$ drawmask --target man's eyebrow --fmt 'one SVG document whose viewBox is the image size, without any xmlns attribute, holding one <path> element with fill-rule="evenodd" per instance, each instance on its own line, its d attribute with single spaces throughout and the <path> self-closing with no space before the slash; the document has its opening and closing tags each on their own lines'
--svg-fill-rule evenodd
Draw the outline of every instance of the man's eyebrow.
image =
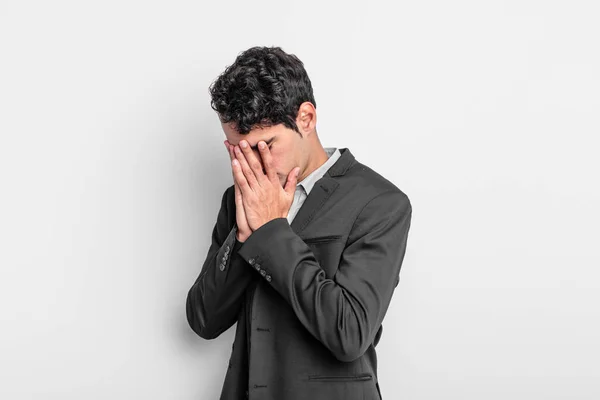
<svg viewBox="0 0 600 400">
<path fill-rule="evenodd" d="M 275 137 L 271 137 L 271 138 L 265 141 L 267 146 L 275 139 Z M 249 147 L 253 150 L 257 150 L 258 142 L 256 145 Z"/>
</svg>

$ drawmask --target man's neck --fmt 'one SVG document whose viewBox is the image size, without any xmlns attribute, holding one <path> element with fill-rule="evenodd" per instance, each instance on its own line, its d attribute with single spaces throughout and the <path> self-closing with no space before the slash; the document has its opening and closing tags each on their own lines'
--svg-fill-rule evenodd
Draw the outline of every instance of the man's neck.
<svg viewBox="0 0 600 400">
<path fill-rule="evenodd" d="M 329 156 L 322 146 L 319 144 L 316 150 L 310 159 L 307 167 L 301 176 L 299 176 L 297 181 L 299 184 L 303 180 L 314 171 L 324 164 L 328 160 Z"/>
</svg>

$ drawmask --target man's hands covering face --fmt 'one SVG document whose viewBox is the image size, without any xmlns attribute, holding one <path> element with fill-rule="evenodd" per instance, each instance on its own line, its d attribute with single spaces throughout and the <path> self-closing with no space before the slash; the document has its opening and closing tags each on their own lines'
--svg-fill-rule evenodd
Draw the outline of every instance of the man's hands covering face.
<svg viewBox="0 0 600 400">
<path fill-rule="evenodd" d="M 257 158 L 247 142 L 243 139 L 238 146 L 233 146 L 226 139 L 225 144 L 229 152 L 232 163 L 232 170 L 235 188 L 236 218 L 238 229 L 237 237 L 238 241 L 243 242 L 259 227 L 276 218 L 286 218 L 294 198 L 297 181 L 298 167 L 289 172 L 285 188 L 282 188 L 278 176 L 272 166 L 272 158 L 268 147 L 264 141 L 259 141 L 258 146 L 262 162 Z M 263 173 L 263 164 L 266 173 Z"/>
</svg>

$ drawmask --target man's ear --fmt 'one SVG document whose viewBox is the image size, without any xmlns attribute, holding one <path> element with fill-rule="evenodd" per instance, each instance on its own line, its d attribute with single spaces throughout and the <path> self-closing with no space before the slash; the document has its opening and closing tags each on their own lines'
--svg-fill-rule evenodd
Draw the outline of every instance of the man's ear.
<svg viewBox="0 0 600 400">
<path fill-rule="evenodd" d="M 316 110 L 314 106 L 311 102 L 305 102 L 300 105 L 297 116 L 296 120 L 296 124 L 301 133 L 303 138 L 313 133 L 315 129 L 316 125 Z"/>
</svg>

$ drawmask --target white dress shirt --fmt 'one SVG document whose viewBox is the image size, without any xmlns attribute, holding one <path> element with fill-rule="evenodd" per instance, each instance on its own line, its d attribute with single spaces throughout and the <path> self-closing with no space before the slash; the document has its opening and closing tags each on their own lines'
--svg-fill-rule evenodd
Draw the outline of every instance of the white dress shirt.
<svg viewBox="0 0 600 400">
<path fill-rule="evenodd" d="M 327 161 L 311 173 L 300 182 L 297 183 L 293 201 L 287 217 L 288 222 L 291 224 L 293 220 L 313 187 L 316 181 L 323 177 L 325 173 L 337 160 L 341 155 L 340 151 L 336 148 L 328 147 L 324 149 L 329 157 Z"/>
</svg>

